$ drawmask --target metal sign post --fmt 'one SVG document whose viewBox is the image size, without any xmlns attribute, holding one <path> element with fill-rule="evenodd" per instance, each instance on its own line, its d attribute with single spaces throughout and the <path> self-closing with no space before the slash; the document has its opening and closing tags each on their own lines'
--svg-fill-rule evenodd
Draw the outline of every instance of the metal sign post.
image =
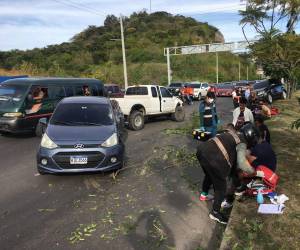
<svg viewBox="0 0 300 250">
<path fill-rule="evenodd" d="M 167 58 L 168 74 L 168 82 L 170 85 L 171 81 L 171 71 L 170 58 L 171 56 L 188 55 L 192 54 L 211 53 L 216 53 L 216 80 L 218 84 L 219 78 L 219 71 L 218 52 L 235 52 L 233 53 L 246 52 L 248 49 L 249 45 L 253 44 L 256 41 L 249 41 L 249 43 L 246 41 L 240 41 L 238 42 L 217 43 L 207 44 L 194 45 L 188 46 L 183 46 L 164 48 L 164 54 Z M 240 78 L 240 72 L 239 74 L 239 80 Z"/>
<path fill-rule="evenodd" d="M 120 15 L 120 24 L 121 32 L 122 48 L 123 62 L 124 78 L 125 90 L 128 86 L 128 84 L 127 69 L 126 57 L 125 46 L 124 36 L 123 23 L 123 18 L 121 14 Z"/>
<path fill-rule="evenodd" d="M 170 53 L 169 48 L 165 49 L 167 50 L 167 64 L 168 78 L 168 85 L 172 84 L 171 83 L 171 74 L 170 59 Z"/>
</svg>

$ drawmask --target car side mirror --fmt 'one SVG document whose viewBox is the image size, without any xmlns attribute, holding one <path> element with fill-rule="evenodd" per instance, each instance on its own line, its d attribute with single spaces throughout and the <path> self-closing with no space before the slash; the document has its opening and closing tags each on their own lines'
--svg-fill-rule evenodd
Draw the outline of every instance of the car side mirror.
<svg viewBox="0 0 300 250">
<path fill-rule="evenodd" d="M 48 125 L 48 119 L 46 118 L 41 118 L 40 120 L 39 118 L 38 124 L 36 130 L 36 135 L 40 137 L 45 133 Z"/>
</svg>

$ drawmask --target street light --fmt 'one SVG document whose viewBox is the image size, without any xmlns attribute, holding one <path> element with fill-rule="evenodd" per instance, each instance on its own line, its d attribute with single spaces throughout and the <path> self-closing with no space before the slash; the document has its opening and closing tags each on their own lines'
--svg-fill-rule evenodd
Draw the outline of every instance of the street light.
<svg viewBox="0 0 300 250">
<path fill-rule="evenodd" d="M 126 54 L 125 47 L 124 35 L 123 22 L 123 18 L 121 13 L 120 16 L 120 23 L 121 35 L 121 39 L 109 39 L 112 41 L 119 41 L 121 40 L 122 44 L 122 48 L 123 64 L 124 78 L 124 82 L 125 90 L 128 86 L 128 82 L 127 69 Z"/>
</svg>

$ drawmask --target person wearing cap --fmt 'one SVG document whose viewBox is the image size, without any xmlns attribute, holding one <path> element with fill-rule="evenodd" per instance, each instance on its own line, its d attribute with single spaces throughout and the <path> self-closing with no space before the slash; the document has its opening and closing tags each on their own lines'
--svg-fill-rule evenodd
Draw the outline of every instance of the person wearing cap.
<svg viewBox="0 0 300 250">
<path fill-rule="evenodd" d="M 240 100 L 239 105 L 233 112 L 233 122 L 232 122 L 235 127 L 236 130 L 238 130 L 245 124 L 251 122 L 253 125 L 254 121 L 254 118 L 251 110 L 246 107 L 247 103 L 247 101 L 243 96 Z"/>
<path fill-rule="evenodd" d="M 216 106 L 213 93 L 209 92 L 208 92 L 206 98 L 205 96 L 205 100 L 200 102 L 199 108 L 200 126 L 200 130 L 204 131 L 209 132 L 211 133 L 211 137 L 215 136 L 217 132 L 218 117 L 217 115 Z"/>
</svg>

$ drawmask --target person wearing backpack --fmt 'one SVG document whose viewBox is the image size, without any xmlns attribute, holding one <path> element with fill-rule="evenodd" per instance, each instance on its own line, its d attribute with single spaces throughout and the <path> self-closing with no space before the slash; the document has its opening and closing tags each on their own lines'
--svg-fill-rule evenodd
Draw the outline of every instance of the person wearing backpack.
<svg viewBox="0 0 300 250">
<path fill-rule="evenodd" d="M 234 130 L 230 128 L 226 131 L 204 142 L 200 143 L 197 149 L 197 158 L 202 168 L 205 175 L 202 185 L 201 193 L 199 198 L 202 202 L 213 198 L 209 195 L 208 195 L 210 187 L 213 186 L 214 192 L 213 210 L 208 214 L 211 219 L 223 224 L 227 224 L 227 219 L 220 211 L 222 202 L 224 201 L 226 195 L 227 185 L 227 178 L 236 175 L 237 169 L 239 169 L 249 174 L 255 174 L 255 170 L 249 163 L 246 158 L 246 153 L 247 147 L 252 141 L 254 136 L 256 136 L 254 126 L 251 124 L 247 124 L 242 129 L 242 133 L 238 133 Z"/>
</svg>

